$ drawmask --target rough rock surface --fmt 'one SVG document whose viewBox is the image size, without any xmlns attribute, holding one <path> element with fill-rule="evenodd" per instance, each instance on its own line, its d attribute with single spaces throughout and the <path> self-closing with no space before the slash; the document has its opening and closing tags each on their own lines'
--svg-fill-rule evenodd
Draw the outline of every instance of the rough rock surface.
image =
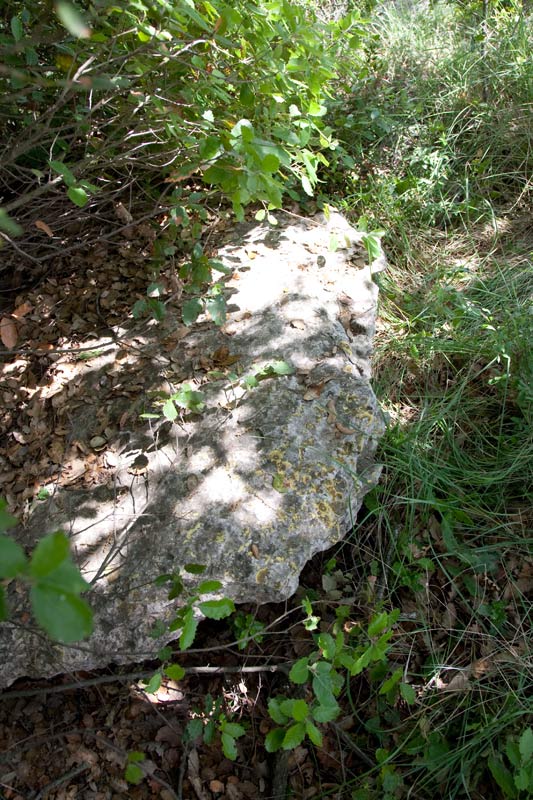
<svg viewBox="0 0 533 800">
<path fill-rule="evenodd" d="M 6 623 L 0 626 L 0 687 L 23 675 L 48 676 L 62 672 L 137 661 L 152 656 L 170 635 L 156 640 L 149 634 L 157 620 L 172 620 L 178 600 L 168 601 L 166 588 L 153 585 L 156 577 L 192 562 L 207 565 L 206 576 L 223 582 L 220 594 L 241 602 L 281 601 L 295 592 L 302 567 L 316 553 L 338 542 L 351 528 L 365 493 L 378 481 L 379 469 L 372 460 L 384 423 L 369 381 L 377 292 L 371 273 L 384 267 L 384 257 L 367 267 L 359 234 L 334 212 L 327 222 L 322 216 L 307 220 L 280 213 L 278 226 L 240 224 L 218 253 L 218 259 L 235 271 L 226 281 L 228 318 L 221 330 L 203 316 L 188 330 L 174 320 L 175 338 L 165 322 L 165 345 L 146 347 L 152 355 L 141 406 L 136 404 L 133 416 L 121 406 L 116 409 L 116 436 L 108 435 L 104 450 L 98 452 L 106 479 L 91 488 L 58 487 L 46 502 L 37 504 L 24 527 L 14 533 L 23 544 L 31 548 L 42 534 L 61 528 L 69 533 L 75 558 L 92 589 L 86 596 L 95 612 L 95 634 L 78 645 L 62 646 L 48 642 L 38 630 Z M 204 393 L 205 410 L 197 416 L 179 408 L 176 421 L 140 419 L 140 412 L 154 408 L 149 388 L 178 391 L 185 381 Z M 124 344 L 107 349 L 86 375 L 88 402 L 104 378 L 125 368 Z M 73 440 L 91 439 L 91 405 L 81 406 L 71 420 Z M 21 612 L 16 595 L 12 600 L 12 620 Z M 257 387 L 247 388 L 244 377 L 256 375 Z M 289 365 L 293 374 L 275 374 L 286 370 L 279 362 Z M 131 333 L 138 351 L 143 343 Z"/>
</svg>

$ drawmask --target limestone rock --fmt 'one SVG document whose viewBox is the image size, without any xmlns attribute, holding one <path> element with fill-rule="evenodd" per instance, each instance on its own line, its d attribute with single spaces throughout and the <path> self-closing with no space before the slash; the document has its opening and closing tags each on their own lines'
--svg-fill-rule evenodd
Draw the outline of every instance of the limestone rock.
<svg viewBox="0 0 533 800">
<path fill-rule="evenodd" d="M 14 534 L 30 549 L 44 533 L 59 529 L 69 532 L 75 559 L 93 588 L 86 596 L 95 612 L 95 634 L 87 641 L 67 646 L 50 643 L 35 629 L 5 623 L 0 626 L 0 687 L 21 676 L 49 676 L 65 671 L 138 661 L 150 657 L 180 630 L 156 640 L 150 634 L 156 622 L 172 620 L 180 599 L 169 601 L 165 587 L 155 587 L 154 580 L 191 562 L 208 566 L 204 576 L 222 581 L 221 595 L 243 602 L 281 601 L 295 592 L 302 567 L 312 556 L 339 541 L 353 525 L 363 497 L 380 476 L 372 457 L 385 426 L 369 381 L 377 295 L 371 272 L 384 267 L 383 257 L 368 268 L 358 234 L 339 214 L 305 220 L 280 213 L 278 227 L 255 223 L 236 226 L 216 257 L 234 272 L 224 281 L 228 307 L 227 321 L 221 329 L 203 316 L 184 336 L 180 321 L 167 319 L 161 329 L 150 328 L 150 338 L 129 332 L 143 363 L 144 387 L 134 408 L 124 411 L 124 398 L 104 399 L 111 420 L 103 444 L 91 457 L 102 465 L 102 483 L 94 486 L 59 485 L 48 500 L 36 505 L 25 526 Z M 91 424 L 101 385 L 125 369 L 118 345 L 87 373 L 86 400 L 71 418 L 73 440 L 92 440 Z M 204 409 L 199 415 L 178 407 L 175 421 L 141 419 L 140 412 L 154 409 L 153 387 L 176 393 L 184 383 L 203 394 Z M 12 600 L 12 620 L 21 612 L 17 594 Z"/>
</svg>

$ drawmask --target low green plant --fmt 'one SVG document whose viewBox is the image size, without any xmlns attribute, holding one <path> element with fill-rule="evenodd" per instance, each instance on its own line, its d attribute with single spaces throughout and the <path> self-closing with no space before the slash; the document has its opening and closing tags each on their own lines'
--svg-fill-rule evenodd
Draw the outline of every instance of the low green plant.
<svg viewBox="0 0 533 800">
<path fill-rule="evenodd" d="M 505 798 L 533 798 L 533 731 L 532 727 L 526 727 L 518 737 L 508 737 L 502 753 L 496 752 L 489 756 L 487 763 L 494 779 L 502 791 Z"/>
<path fill-rule="evenodd" d="M 237 611 L 233 616 L 231 621 L 234 632 L 238 642 L 238 650 L 244 650 L 252 642 L 259 644 L 263 641 L 264 637 L 265 625 L 257 619 L 253 614 Z"/>
<path fill-rule="evenodd" d="M 166 314 L 166 308 L 164 304 L 159 298 L 161 295 L 161 286 L 157 283 L 152 283 L 147 288 L 146 292 L 147 296 L 136 301 L 132 308 L 132 314 L 135 319 L 139 319 L 145 316 L 150 316 L 157 322 L 162 322 Z"/>
<path fill-rule="evenodd" d="M 125 780 L 133 785 L 137 785 L 144 779 L 145 774 L 140 764 L 144 761 L 146 757 L 144 752 L 136 751 L 130 751 L 127 755 L 127 763 L 124 774 Z"/>
<path fill-rule="evenodd" d="M 178 641 L 181 651 L 190 648 L 196 636 L 200 615 L 210 619 L 220 620 L 231 615 L 235 610 L 234 602 L 230 598 L 210 599 L 203 600 L 202 597 L 218 592 L 224 586 L 220 581 L 211 579 L 201 581 L 193 587 L 187 587 L 184 580 L 185 576 L 200 576 L 206 569 L 205 565 L 191 563 L 185 565 L 182 570 L 159 576 L 155 582 L 157 586 L 168 586 L 168 599 L 173 600 L 181 596 L 182 604 L 168 625 L 158 619 L 150 634 L 155 638 L 160 638 L 168 632 L 181 631 Z M 157 655 L 163 664 L 146 683 L 145 692 L 154 693 L 160 688 L 164 675 L 174 680 L 180 680 L 185 673 L 182 667 L 175 663 L 166 663 L 172 656 L 172 649 L 164 646 Z"/>
<path fill-rule="evenodd" d="M 271 730 L 264 741 L 268 752 L 274 752 L 280 748 L 289 750 L 299 745 L 306 736 L 316 745 L 322 744 L 322 736 L 316 725 L 333 721 L 341 710 L 337 699 L 347 680 L 361 673 L 373 664 L 386 662 L 394 627 L 400 611 L 382 612 L 375 615 L 365 628 L 358 625 L 351 627 L 349 633 L 345 634 L 345 625 L 350 613 L 349 606 L 339 606 L 336 610 L 336 619 L 331 632 L 313 633 L 312 638 L 317 649 L 295 662 L 289 672 L 289 681 L 297 686 L 306 687 L 314 697 L 310 703 L 300 698 L 275 697 L 270 699 L 268 708 L 269 714 L 278 727 Z M 320 619 L 309 612 L 310 601 L 307 597 L 304 603 L 308 631 L 316 629 Z M 394 689 L 392 682 L 387 691 Z"/>
<path fill-rule="evenodd" d="M 19 580 L 28 585 L 32 611 L 37 622 L 52 639 L 66 643 L 78 641 L 91 635 L 93 624 L 93 615 L 88 603 L 79 595 L 90 588 L 71 559 L 69 538 L 62 532 L 58 531 L 41 538 L 29 558 L 17 542 L 2 532 L 16 524 L 16 519 L 7 512 L 7 503 L 0 499 L 0 579 Z M 0 621 L 8 619 L 9 613 L 4 586 L 0 586 Z"/>
<path fill-rule="evenodd" d="M 223 698 L 214 698 L 208 693 L 204 700 L 204 709 L 193 709 L 194 716 L 187 724 L 184 734 L 184 744 L 189 743 L 201 738 L 206 745 L 210 745 L 214 743 L 218 734 L 225 757 L 232 761 L 236 759 L 238 754 L 237 747 L 237 740 L 245 735 L 245 729 L 243 725 L 230 721 L 223 709 Z"/>
</svg>

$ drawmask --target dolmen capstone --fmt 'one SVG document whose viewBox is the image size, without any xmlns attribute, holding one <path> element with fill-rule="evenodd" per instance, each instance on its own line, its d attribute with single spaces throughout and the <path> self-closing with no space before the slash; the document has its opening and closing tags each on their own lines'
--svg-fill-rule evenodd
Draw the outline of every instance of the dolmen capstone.
<svg viewBox="0 0 533 800">
<path fill-rule="evenodd" d="M 385 424 L 370 383 L 377 296 L 373 274 L 385 267 L 384 255 L 369 265 L 360 234 L 337 212 L 306 219 L 279 212 L 275 226 L 266 222 L 237 224 L 226 236 L 214 257 L 229 271 L 221 280 L 227 306 L 227 321 L 217 327 L 206 313 L 186 328 L 179 307 L 169 304 L 163 324 L 148 326 L 132 319 L 87 366 L 77 408 L 69 417 L 69 436 L 91 453 L 92 480 L 57 481 L 45 501 L 36 501 L 23 525 L 9 532 L 30 551 L 44 534 L 61 529 L 70 537 L 73 557 L 91 588 L 84 596 L 94 610 L 94 634 L 83 642 L 65 645 L 50 641 L 27 615 L 25 592 L 10 590 L 10 620 L 0 625 L 0 687 L 22 676 L 39 677 L 141 661 L 154 656 L 163 644 L 180 635 L 180 630 L 153 635 L 174 617 L 182 599 L 168 599 L 168 585 L 156 585 L 157 576 L 180 573 L 191 592 L 199 579 L 181 570 L 186 563 L 206 566 L 201 579 L 213 578 L 223 585 L 211 598 L 228 597 L 239 603 L 280 602 L 295 593 L 301 571 L 312 556 L 340 541 L 353 526 L 364 496 L 377 482 L 380 470 L 373 457 Z M 125 376 L 138 382 L 136 393 L 128 392 Z M 167 398 L 175 396 L 174 412 Z"/>
</svg>

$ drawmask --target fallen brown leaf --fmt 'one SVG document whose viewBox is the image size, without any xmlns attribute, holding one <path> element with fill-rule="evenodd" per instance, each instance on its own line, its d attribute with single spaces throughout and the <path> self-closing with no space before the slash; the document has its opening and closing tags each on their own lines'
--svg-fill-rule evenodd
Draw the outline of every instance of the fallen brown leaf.
<svg viewBox="0 0 533 800">
<path fill-rule="evenodd" d="M 36 220 L 34 224 L 36 228 L 46 233 L 50 238 L 54 235 L 52 230 L 51 229 L 44 221 L 40 220 Z"/>
<path fill-rule="evenodd" d="M 303 397 L 304 401 L 311 401 L 318 398 L 322 393 L 325 385 L 325 381 L 322 381 L 321 383 L 309 386 L 306 391 Z"/>
<path fill-rule="evenodd" d="M 335 425 L 336 429 L 341 433 L 345 435 L 353 435 L 357 433 L 358 432 L 354 429 L 349 428 L 341 423 L 336 421 Z"/>
<path fill-rule="evenodd" d="M 12 316 L 16 319 L 20 319 L 24 317 L 28 313 L 32 310 L 32 305 L 26 302 L 16 307 L 12 313 Z"/>
<path fill-rule="evenodd" d="M 18 337 L 18 332 L 16 322 L 10 317 L 4 316 L 0 321 L 0 338 L 5 347 L 9 349 L 14 348 L 17 343 Z"/>
</svg>

